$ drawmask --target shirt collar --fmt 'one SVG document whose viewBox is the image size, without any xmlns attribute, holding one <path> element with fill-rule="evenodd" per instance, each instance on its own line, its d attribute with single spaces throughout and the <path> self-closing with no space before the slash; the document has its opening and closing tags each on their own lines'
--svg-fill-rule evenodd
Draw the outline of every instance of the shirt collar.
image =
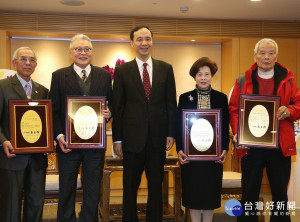
<svg viewBox="0 0 300 222">
<path fill-rule="evenodd" d="M 25 87 L 27 82 L 26 81 L 22 78 L 16 73 L 17 77 L 21 84 L 24 89 Z M 31 90 L 32 88 L 32 82 L 30 77 L 30 80 L 28 82 L 30 84 Z"/>
<path fill-rule="evenodd" d="M 143 69 L 143 64 L 146 63 L 147 63 L 150 68 L 151 71 L 152 69 L 152 60 L 151 55 L 146 62 L 143 61 L 136 57 L 136 61 L 139 68 L 141 68 L 142 67 Z"/>
<path fill-rule="evenodd" d="M 74 69 L 77 74 L 81 77 L 82 74 L 81 73 L 83 69 L 78 66 L 74 63 L 73 66 Z M 87 77 L 88 77 L 91 71 L 91 65 L 89 64 L 85 67 L 84 71 L 85 69 L 86 73 Z"/>
</svg>

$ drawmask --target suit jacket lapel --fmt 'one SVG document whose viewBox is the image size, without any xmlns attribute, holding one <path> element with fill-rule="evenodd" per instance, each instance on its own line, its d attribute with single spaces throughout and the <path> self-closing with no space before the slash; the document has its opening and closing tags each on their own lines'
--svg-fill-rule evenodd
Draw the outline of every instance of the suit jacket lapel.
<svg viewBox="0 0 300 222">
<path fill-rule="evenodd" d="M 66 72 L 65 79 L 65 84 L 67 84 L 72 91 L 74 95 L 80 95 L 81 93 L 80 87 L 78 82 L 77 79 L 77 75 L 78 75 L 75 71 L 73 67 L 73 64 L 67 68 L 65 72 Z"/>
<path fill-rule="evenodd" d="M 91 85 L 89 91 L 89 95 L 94 95 L 98 87 L 102 87 L 98 85 L 100 84 L 98 83 L 101 83 L 101 81 L 98 81 L 97 78 L 101 76 L 99 75 L 95 75 L 95 71 L 93 66 L 91 64 L 91 70 L 89 78 L 90 78 L 92 82 L 91 81 Z"/>
<path fill-rule="evenodd" d="M 198 99 L 197 90 L 195 89 L 190 93 L 192 94 L 189 94 L 187 99 L 189 100 L 191 105 L 190 108 L 193 109 L 197 109 L 197 105 Z"/>
<path fill-rule="evenodd" d="M 18 81 L 17 75 L 14 75 L 11 79 L 12 86 L 13 88 L 20 97 L 24 99 L 27 99 L 27 97 L 23 87 L 22 86 L 22 85 L 19 80 Z"/>
<path fill-rule="evenodd" d="M 211 90 L 210 96 L 211 100 L 210 99 L 211 103 L 211 109 L 216 109 L 214 108 L 218 107 L 218 98 L 216 98 L 216 91 L 212 89 Z"/>
<path fill-rule="evenodd" d="M 32 81 L 32 93 L 31 98 L 34 99 L 39 99 L 39 98 L 41 94 L 40 87 L 35 83 L 37 82 Z"/>
<path fill-rule="evenodd" d="M 100 76 L 98 72 L 97 76 L 96 73 L 97 72 L 99 71 L 95 71 L 95 68 L 92 64 L 91 67 L 91 72 L 89 78 L 91 78 L 91 85 L 89 91 L 89 95 L 94 96 L 92 95 L 97 95 L 97 94 L 99 87 L 101 87 L 103 86 L 98 84 L 102 84 L 104 83 L 103 80 L 104 77 L 101 72 Z"/>
<path fill-rule="evenodd" d="M 132 75 L 132 78 L 137 88 L 143 96 L 146 102 L 146 96 L 143 84 L 139 70 L 139 68 L 135 59 L 131 61 L 130 64 L 128 72 L 129 73 Z"/>
<path fill-rule="evenodd" d="M 160 67 L 158 61 L 152 58 L 153 65 L 152 76 L 152 85 L 151 90 L 150 101 L 153 94 L 154 95 L 156 88 L 158 81 L 159 83 L 160 74 L 159 76 L 160 71 Z"/>
</svg>

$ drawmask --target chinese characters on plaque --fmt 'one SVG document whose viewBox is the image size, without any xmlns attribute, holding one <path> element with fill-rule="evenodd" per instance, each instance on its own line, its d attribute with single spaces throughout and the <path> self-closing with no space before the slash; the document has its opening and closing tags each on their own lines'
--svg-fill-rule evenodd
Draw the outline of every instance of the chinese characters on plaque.
<svg viewBox="0 0 300 222">
<path fill-rule="evenodd" d="M 237 145 L 240 146 L 242 145 L 250 147 L 277 148 L 278 148 L 279 125 L 279 121 L 276 115 L 278 109 L 280 105 L 280 96 L 271 96 L 249 95 L 245 95 L 240 95 L 239 110 L 239 117 L 237 137 Z"/>
<path fill-rule="evenodd" d="M 220 110 L 183 110 L 183 140 L 184 144 L 183 147 L 183 151 L 187 156 L 187 160 L 191 161 L 208 160 L 219 160 L 221 153 L 221 131 Z"/>
<path fill-rule="evenodd" d="M 66 141 L 67 143 L 66 148 L 79 148 L 90 149 L 101 148 L 105 149 L 106 139 L 105 133 L 106 129 L 106 121 L 102 113 L 102 110 L 105 109 L 106 99 L 105 97 L 67 97 L 66 122 Z"/>
<path fill-rule="evenodd" d="M 13 147 L 13 153 L 47 153 L 53 151 L 53 142 L 52 119 L 51 100 L 9 100 L 10 112 L 10 127 L 11 143 Z"/>
</svg>

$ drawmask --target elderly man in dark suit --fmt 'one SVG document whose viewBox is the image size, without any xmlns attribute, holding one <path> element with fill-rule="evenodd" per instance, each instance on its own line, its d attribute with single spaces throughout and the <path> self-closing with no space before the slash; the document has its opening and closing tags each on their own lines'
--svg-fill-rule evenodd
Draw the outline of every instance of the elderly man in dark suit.
<svg viewBox="0 0 300 222">
<path fill-rule="evenodd" d="M 35 222 L 42 221 L 42 216 L 44 201 L 45 178 L 47 163 L 47 157 L 43 154 L 12 154 L 13 148 L 10 141 L 9 115 L 9 100 L 23 99 L 25 100 L 30 98 L 35 99 L 47 99 L 49 91 L 44 87 L 31 79 L 31 75 L 34 71 L 37 65 L 37 57 L 33 50 L 28 47 L 21 47 L 15 51 L 12 62 L 17 71 L 16 75 L 11 78 L 0 81 L 0 143 L 3 145 L 0 148 L 0 176 L 1 180 L 0 185 L 0 222 L 16 222 L 21 221 L 21 214 L 22 198 L 24 193 L 23 217 L 23 221 L 30 221 Z"/>
<path fill-rule="evenodd" d="M 118 155 L 123 157 L 124 174 L 123 175 L 123 221 L 138 221 L 136 200 L 142 174 L 145 168 L 146 175 L 148 182 L 148 199 L 146 216 L 148 221 L 158 222 L 162 220 L 162 185 L 164 165 L 166 156 L 166 150 L 170 149 L 174 143 L 176 107 L 176 92 L 174 76 L 172 66 L 162 61 L 153 59 L 150 55 L 152 44 L 152 33 L 147 26 L 141 25 L 133 28 L 130 34 L 131 42 L 131 46 L 136 52 L 136 59 L 116 67 L 114 80 L 113 101 L 114 118 L 113 119 L 113 130 L 114 152 Z"/>
<path fill-rule="evenodd" d="M 57 216 L 57 221 L 67 221 L 69 222 L 76 221 L 75 208 L 75 199 L 77 178 L 80 165 L 82 162 L 83 196 L 83 200 L 80 217 L 80 221 L 93 222 L 98 221 L 98 206 L 100 195 L 100 187 L 104 162 L 105 151 L 94 149 L 77 149 L 73 150 L 64 148 L 66 144 L 65 140 L 66 104 L 66 96 L 106 96 L 110 103 L 112 93 L 110 73 L 105 70 L 90 64 L 92 55 L 92 43 L 88 36 L 81 34 L 77 34 L 71 40 L 69 54 L 74 63 L 70 66 L 58 70 L 53 73 L 50 92 L 50 97 L 52 100 L 53 111 L 54 131 L 59 146 L 58 150 L 59 178 L 59 200 Z M 108 108 L 102 112 L 105 117 L 109 118 L 109 109 Z"/>
</svg>

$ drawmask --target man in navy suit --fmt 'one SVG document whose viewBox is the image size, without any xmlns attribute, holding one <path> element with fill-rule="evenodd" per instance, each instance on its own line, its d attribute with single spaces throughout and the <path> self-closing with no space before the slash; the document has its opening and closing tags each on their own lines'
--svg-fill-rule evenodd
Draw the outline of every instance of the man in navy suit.
<svg viewBox="0 0 300 222">
<path fill-rule="evenodd" d="M 74 63 L 70 66 L 58 70 L 53 73 L 50 92 L 50 97 L 52 100 L 54 133 L 59 145 L 58 149 L 59 181 L 59 199 L 57 217 L 57 221 L 71 222 L 76 221 L 75 208 L 75 199 L 77 178 L 80 165 L 82 163 L 83 200 L 80 217 L 80 222 L 93 222 L 98 221 L 98 205 L 100 197 L 100 187 L 103 170 L 105 151 L 94 149 L 77 149 L 73 150 L 65 148 L 66 143 L 65 139 L 66 105 L 66 96 L 105 96 L 110 104 L 112 93 L 110 73 L 101 68 L 91 65 L 92 51 L 93 49 L 91 41 L 88 36 L 81 34 L 77 34 L 71 40 L 70 45 L 69 54 Z M 102 112 L 106 118 L 110 117 L 108 108 Z"/>
<path fill-rule="evenodd" d="M 151 221 L 155 222 L 162 221 L 162 185 L 164 166 L 166 155 L 166 150 L 170 149 L 174 143 L 176 110 L 176 92 L 174 76 L 172 66 L 165 62 L 153 59 L 150 54 L 152 47 L 152 33 L 148 27 L 144 25 L 134 27 L 130 33 L 131 43 L 131 47 L 136 51 L 136 58 L 129 62 L 123 64 L 116 67 L 114 78 L 113 105 L 114 116 L 113 121 L 113 130 L 114 152 L 119 156 L 123 156 L 123 164 L 124 168 L 123 179 L 123 221 L 138 222 L 136 198 L 142 174 L 145 169 L 148 184 L 148 199 L 146 217 L 147 221 Z"/>
<path fill-rule="evenodd" d="M 34 222 L 42 221 L 42 216 L 44 201 L 45 179 L 47 163 L 47 156 L 41 153 L 31 154 L 12 154 L 13 148 L 10 139 L 10 130 L 9 123 L 10 119 L 9 106 L 9 100 L 21 99 L 25 100 L 29 98 L 36 99 L 47 99 L 49 91 L 44 87 L 30 79 L 37 65 L 37 57 L 33 50 L 28 47 L 21 47 L 15 51 L 12 62 L 17 72 L 12 78 L 5 79 L 0 81 L 0 143 L 3 145 L 0 148 L 0 176 L 1 180 L 0 185 L 0 222 L 17 222 L 21 221 L 21 211 L 23 192 L 24 194 L 23 221 Z"/>
</svg>

